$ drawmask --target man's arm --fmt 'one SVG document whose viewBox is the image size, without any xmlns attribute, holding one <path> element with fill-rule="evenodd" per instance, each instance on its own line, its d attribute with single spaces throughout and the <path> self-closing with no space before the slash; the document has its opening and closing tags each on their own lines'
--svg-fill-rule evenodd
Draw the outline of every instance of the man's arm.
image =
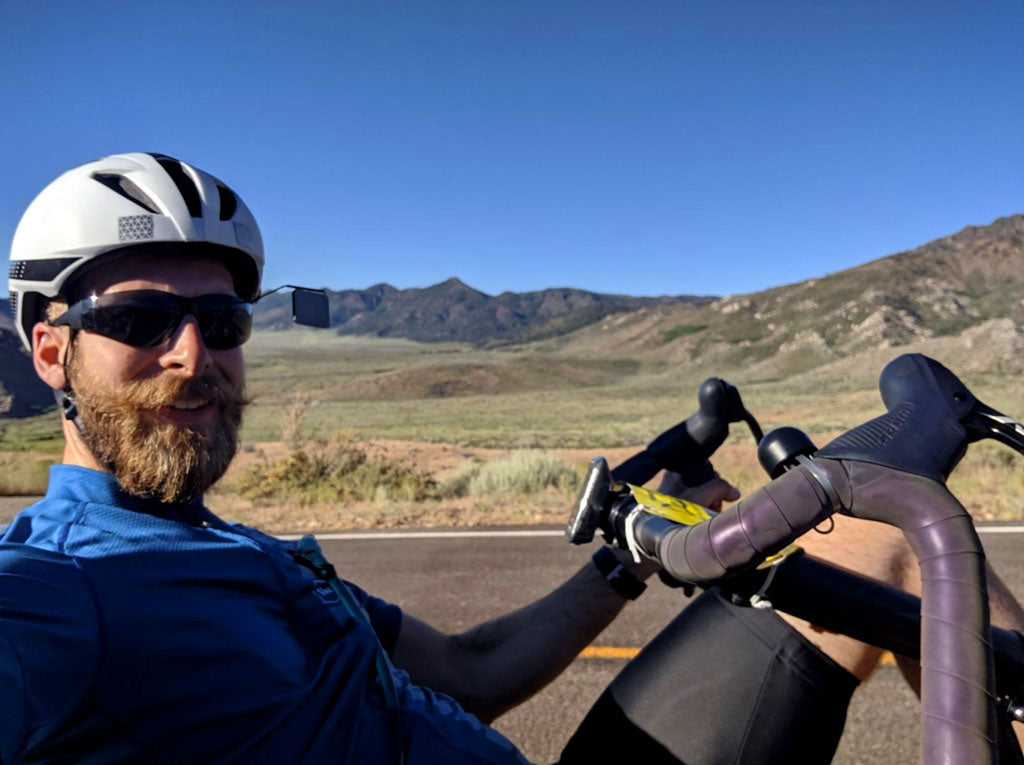
<svg viewBox="0 0 1024 765">
<path fill-rule="evenodd" d="M 458 635 L 446 635 L 420 620 L 405 615 L 393 655 L 394 663 L 407 671 L 415 682 L 452 696 L 466 709 L 485 721 L 489 721 L 535 694 L 564 670 L 572 661 L 619 613 L 627 601 L 609 583 L 591 561 L 567 581 L 545 597 L 518 610 L 482 624 Z M 701 504 L 710 505 L 738 497 L 738 491 L 722 480 L 717 478 L 688 492 L 688 498 Z M 636 565 L 624 551 L 613 550 L 622 565 L 640 579 L 647 579 L 658 567 L 648 560 Z"/>
<path fill-rule="evenodd" d="M 627 600 L 611 587 L 593 564 L 589 562 L 567 581 L 543 598 L 513 612 L 484 623 L 458 635 L 446 635 L 420 620 L 405 614 L 393 657 L 396 665 L 408 671 L 414 681 L 453 696 L 466 709 L 487 722 L 533 695 L 561 673 L 572 661 L 620 612 Z M 651 563 L 635 564 L 618 550 L 620 562 L 641 579 L 657 570 Z"/>
</svg>

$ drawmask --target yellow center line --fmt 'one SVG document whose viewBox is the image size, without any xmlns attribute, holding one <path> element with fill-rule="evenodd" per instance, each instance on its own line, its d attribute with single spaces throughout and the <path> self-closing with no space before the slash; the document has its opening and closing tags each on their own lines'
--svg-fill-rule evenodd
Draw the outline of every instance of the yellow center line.
<svg viewBox="0 0 1024 765">
<path fill-rule="evenodd" d="M 600 646 L 592 645 L 583 649 L 578 658 L 589 659 L 629 660 L 635 658 L 641 649 L 637 647 L 615 646 Z M 885 651 L 878 664 L 883 665 L 895 665 L 895 659 L 891 652 Z"/>
<path fill-rule="evenodd" d="M 639 653 L 640 649 L 632 647 L 606 646 L 596 646 L 592 645 L 583 649 L 579 657 L 593 659 L 632 659 Z"/>
</svg>

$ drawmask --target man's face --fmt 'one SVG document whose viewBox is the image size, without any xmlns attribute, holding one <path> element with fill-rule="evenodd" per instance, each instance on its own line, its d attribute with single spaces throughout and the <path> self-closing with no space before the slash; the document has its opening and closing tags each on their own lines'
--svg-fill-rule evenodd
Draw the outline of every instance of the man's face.
<svg viewBox="0 0 1024 765">
<path fill-rule="evenodd" d="M 86 331 L 80 331 L 70 352 L 67 367 L 84 431 L 83 440 L 100 464 L 112 472 L 127 492 L 168 502 L 183 502 L 199 496 L 223 475 L 237 448 L 237 438 L 243 406 L 244 365 L 241 347 L 216 351 L 204 345 L 195 318 L 187 315 L 168 340 L 152 348 L 138 348 Z M 90 276 L 88 287 L 98 295 L 137 290 L 159 290 L 187 297 L 218 293 L 235 294 L 230 272 L 219 262 L 201 258 L 142 257 L 115 261 Z"/>
</svg>

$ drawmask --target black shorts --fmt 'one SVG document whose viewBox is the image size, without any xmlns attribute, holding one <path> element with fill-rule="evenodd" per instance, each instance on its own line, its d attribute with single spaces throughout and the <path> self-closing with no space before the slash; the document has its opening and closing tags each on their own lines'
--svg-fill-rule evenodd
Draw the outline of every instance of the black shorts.
<svg viewBox="0 0 1024 765">
<path fill-rule="evenodd" d="M 773 611 L 735 605 L 716 588 L 701 595 L 671 623 L 618 675 L 588 714 L 563 751 L 560 763 L 630 762 L 699 765 L 830 763 L 843 730 L 848 704 L 859 680 L 806 640 Z"/>
</svg>

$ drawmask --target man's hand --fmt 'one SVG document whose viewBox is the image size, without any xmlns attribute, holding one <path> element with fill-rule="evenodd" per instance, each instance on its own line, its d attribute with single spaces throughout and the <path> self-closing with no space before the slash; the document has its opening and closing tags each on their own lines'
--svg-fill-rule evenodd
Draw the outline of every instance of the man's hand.
<svg viewBox="0 0 1024 765">
<path fill-rule="evenodd" d="M 713 478 L 695 487 L 686 487 L 678 473 L 666 471 L 664 475 L 658 490 L 662 493 L 680 497 L 691 501 L 717 512 L 721 511 L 723 503 L 736 501 L 741 495 L 740 491 L 716 474 Z"/>
</svg>

